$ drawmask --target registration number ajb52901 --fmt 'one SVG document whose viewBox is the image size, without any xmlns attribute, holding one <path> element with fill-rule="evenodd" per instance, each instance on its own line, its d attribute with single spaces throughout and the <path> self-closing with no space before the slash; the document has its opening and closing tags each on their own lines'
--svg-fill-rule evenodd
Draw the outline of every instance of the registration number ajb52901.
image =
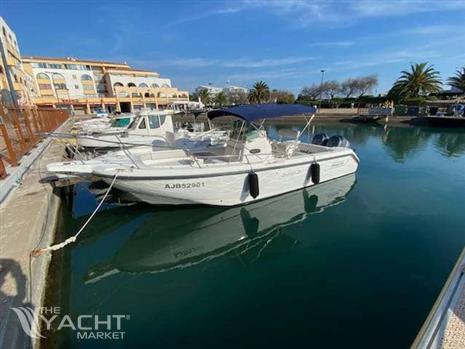
<svg viewBox="0 0 465 349">
<path fill-rule="evenodd" d="M 205 183 L 203 182 L 192 182 L 190 183 L 177 183 L 167 184 L 165 185 L 165 189 L 189 189 L 205 187 Z"/>
</svg>

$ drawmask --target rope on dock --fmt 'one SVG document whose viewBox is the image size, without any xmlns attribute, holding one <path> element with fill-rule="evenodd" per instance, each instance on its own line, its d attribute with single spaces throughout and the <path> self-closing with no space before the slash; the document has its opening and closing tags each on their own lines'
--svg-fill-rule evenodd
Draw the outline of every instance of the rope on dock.
<svg viewBox="0 0 465 349">
<path fill-rule="evenodd" d="M 93 212 L 83 225 L 75 235 L 71 237 L 60 243 L 43 248 L 37 248 L 31 251 L 31 256 L 35 257 L 39 256 L 45 252 L 50 251 L 55 251 L 63 248 L 69 244 L 75 242 L 77 238 L 90 222 L 95 215 L 98 211 L 104 202 L 113 186 L 118 176 L 118 171 L 117 171 L 110 185 L 102 199 L 97 206 Z"/>
</svg>

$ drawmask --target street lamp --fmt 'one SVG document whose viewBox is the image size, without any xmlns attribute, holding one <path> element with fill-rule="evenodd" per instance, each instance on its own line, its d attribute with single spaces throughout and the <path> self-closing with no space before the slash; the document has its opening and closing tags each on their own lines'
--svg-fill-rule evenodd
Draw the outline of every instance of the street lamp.
<svg viewBox="0 0 465 349">
<path fill-rule="evenodd" d="M 320 93 L 319 108 L 317 109 L 321 109 L 322 98 L 323 92 L 322 85 L 323 87 L 324 76 L 325 70 L 323 69 L 319 71 L 322 73 L 320 87 Z"/>
</svg>

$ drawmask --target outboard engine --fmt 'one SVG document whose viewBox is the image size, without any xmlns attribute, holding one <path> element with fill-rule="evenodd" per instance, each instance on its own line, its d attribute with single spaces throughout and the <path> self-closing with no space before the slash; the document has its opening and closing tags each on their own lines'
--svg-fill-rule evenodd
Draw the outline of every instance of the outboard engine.
<svg viewBox="0 0 465 349">
<path fill-rule="evenodd" d="M 346 139 L 343 137 L 339 135 L 338 135 L 330 137 L 327 141 L 326 146 L 331 147 L 350 147 L 350 142 Z"/>
<path fill-rule="evenodd" d="M 319 134 L 314 135 L 314 136 L 311 143 L 316 145 L 320 145 L 325 146 L 327 141 L 328 141 L 328 137 L 327 134 L 323 133 Z"/>
</svg>

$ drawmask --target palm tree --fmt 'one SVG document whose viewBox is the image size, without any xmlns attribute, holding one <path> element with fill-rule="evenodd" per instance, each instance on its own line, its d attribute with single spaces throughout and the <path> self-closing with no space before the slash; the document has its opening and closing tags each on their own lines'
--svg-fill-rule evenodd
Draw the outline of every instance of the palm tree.
<svg viewBox="0 0 465 349">
<path fill-rule="evenodd" d="M 205 88 L 198 91 L 198 96 L 203 104 L 208 105 L 210 101 L 210 94 L 208 90 L 208 89 Z"/>
<path fill-rule="evenodd" d="M 255 83 L 249 93 L 249 100 L 250 102 L 254 102 L 260 104 L 267 101 L 269 99 L 270 95 L 270 91 L 268 86 L 264 81 L 260 80 Z"/>
<path fill-rule="evenodd" d="M 439 77 L 439 72 L 434 69 L 432 65 L 428 65 L 428 62 L 420 63 L 411 64 L 410 71 L 402 71 L 400 76 L 394 84 L 389 93 L 392 96 L 405 98 L 406 97 L 417 97 L 432 93 L 439 92 L 441 88 L 442 83 Z"/>
<path fill-rule="evenodd" d="M 224 106 L 228 103 L 227 98 L 224 92 L 220 92 L 216 95 L 215 100 L 215 104 L 220 107 L 222 107 Z"/>
<path fill-rule="evenodd" d="M 456 71 L 455 76 L 451 77 L 448 78 L 448 83 L 449 85 L 458 89 L 464 92 L 465 92 L 465 67 L 463 67 L 461 72 L 460 69 Z"/>
</svg>

